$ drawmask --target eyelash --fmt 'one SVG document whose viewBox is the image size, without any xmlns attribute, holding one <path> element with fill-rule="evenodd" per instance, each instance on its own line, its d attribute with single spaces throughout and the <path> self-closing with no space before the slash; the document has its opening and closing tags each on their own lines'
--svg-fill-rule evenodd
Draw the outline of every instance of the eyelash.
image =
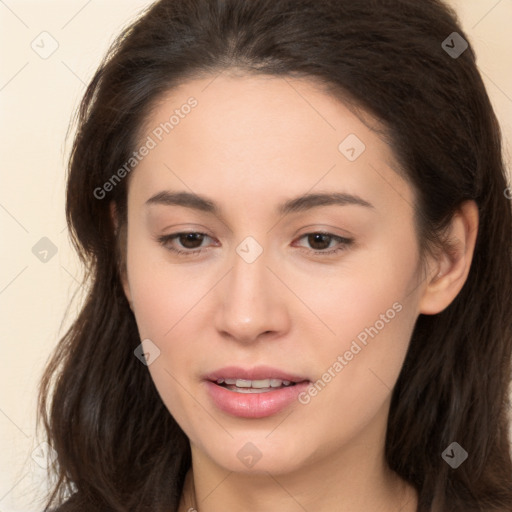
<svg viewBox="0 0 512 512">
<path fill-rule="evenodd" d="M 177 254 L 184 257 L 196 256 L 205 251 L 206 248 L 202 248 L 189 250 L 181 250 L 167 245 L 169 241 L 179 237 L 179 236 L 192 234 L 197 235 L 201 235 L 210 238 L 206 233 L 198 232 L 181 232 L 157 237 L 157 240 L 164 248 Z M 300 236 L 298 240 L 311 235 L 321 235 L 330 237 L 338 241 L 340 245 L 337 249 L 325 250 L 309 250 L 308 252 L 312 253 L 315 255 L 323 255 L 323 256 L 335 254 L 345 250 L 353 243 L 354 239 L 338 236 L 328 232 L 318 231 L 307 233 Z"/>
</svg>

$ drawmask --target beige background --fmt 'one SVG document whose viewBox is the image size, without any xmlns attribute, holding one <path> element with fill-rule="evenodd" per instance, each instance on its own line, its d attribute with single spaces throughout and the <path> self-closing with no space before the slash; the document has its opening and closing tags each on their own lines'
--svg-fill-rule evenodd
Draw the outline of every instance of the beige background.
<svg viewBox="0 0 512 512">
<path fill-rule="evenodd" d="M 76 307 L 63 322 L 64 313 L 74 291 L 79 288 L 80 270 L 67 238 L 64 214 L 65 164 L 69 143 L 64 144 L 70 117 L 107 46 L 125 23 L 150 2 L 146 0 L 90 0 L 44 1 L 0 0 L 0 49 L 2 66 L 0 72 L 0 136 L 1 152 L 0 227 L 2 235 L 0 275 L 0 298 L 2 349 L 0 380 L 0 512 L 42 510 L 36 498 L 46 486 L 42 459 L 30 455 L 38 445 L 35 429 L 35 399 L 38 380 L 45 362 L 58 338 L 69 324 Z M 512 68 L 509 63 L 512 44 L 512 0 L 452 0 L 478 55 L 480 67 L 503 128 L 508 162 L 512 153 Z M 48 237 L 59 251 L 44 264 L 32 252 L 32 247 L 43 237 Z M 57 50 L 44 60 L 30 47 L 34 39 L 37 52 L 43 53 L 58 44 Z M 52 35 L 39 36 L 44 30 Z"/>
</svg>

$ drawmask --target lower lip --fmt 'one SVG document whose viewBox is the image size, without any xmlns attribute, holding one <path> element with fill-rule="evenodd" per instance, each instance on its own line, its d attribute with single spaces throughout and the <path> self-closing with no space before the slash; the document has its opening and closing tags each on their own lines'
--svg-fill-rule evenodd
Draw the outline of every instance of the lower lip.
<svg viewBox="0 0 512 512">
<path fill-rule="evenodd" d="M 282 387 L 275 390 L 258 393 L 239 393 L 225 388 L 211 381 L 205 381 L 209 396 L 217 407 L 224 412 L 238 417 L 247 418 L 261 418 L 270 416 L 279 412 L 298 400 L 297 396 L 309 386 L 309 381 L 298 383 L 292 386 Z"/>
</svg>

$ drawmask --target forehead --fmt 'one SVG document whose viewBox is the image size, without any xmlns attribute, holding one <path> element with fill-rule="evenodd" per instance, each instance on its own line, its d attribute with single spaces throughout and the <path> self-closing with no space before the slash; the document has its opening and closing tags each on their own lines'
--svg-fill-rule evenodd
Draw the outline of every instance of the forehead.
<svg viewBox="0 0 512 512">
<path fill-rule="evenodd" d="M 283 155 L 291 150 L 316 150 L 325 151 L 330 147 L 337 151 L 340 138 L 349 134 L 351 130 L 364 141 L 385 151 L 387 147 L 366 124 L 340 101 L 325 92 L 325 88 L 318 81 L 265 75 L 243 76 L 222 74 L 195 79 L 168 91 L 159 98 L 146 121 L 143 134 L 151 133 L 167 123 L 167 130 L 163 135 L 173 134 L 175 141 L 199 139 L 204 143 L 212 144 L 217 152 L 228 152 L 230 147 L 241 143 L 244 147 L 244 157 L 249 154 L 266 156 L 270 153 Z M 365 120 L 381 131 L 384 127 L 375 119 L 367 115 Z M 196 104 L 193 108 L 187 107 L 192 98 Z"/>
<path fill-rule="evenodd" d="M 388 181 L 396 182 L 391 187 L 404 187 L 395 181 L 400 177 L 393 170 L 398 168 L 391 149 L 371 128 L 383 126 L 369 116 L 363 121 L 343 103 L 326 92 L 318 82 L 287 77 L 261 76 L 236 76 L 221 74 L 192 80 L 169 91 L 158 100 L 147 119 L 140 139 L 141 143 L 149 137 L 155 145 L 137 167 L 134 178 L 146 190 L 146 194 L 159 192 L 158 187 L 164 182 L 197 191 L 216 191 L 226 194 L 240 192 L 243 188 L 250 192 L 252 197 L 268 197 L 269 191 L 287 190 L 292 195 L 300 195 L 316 187 L 333 188 L 343 185 L 345 192 L 357 193 L 357 188 L 362 187 L 371 193 Z"/>
</svg>

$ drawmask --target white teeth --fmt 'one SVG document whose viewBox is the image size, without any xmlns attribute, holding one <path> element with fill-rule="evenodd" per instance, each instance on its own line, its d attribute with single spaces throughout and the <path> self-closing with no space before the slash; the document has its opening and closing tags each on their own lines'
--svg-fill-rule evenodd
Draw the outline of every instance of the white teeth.
<svg viewBox="0 0 512 512">
<path fill-rule="evenodd" d="M 256 389 L 271 388 L 269 387 L 276 388 L 283 386 L 289 386 L 292 382 L 288 380 L 272 379 L 249 380 L 243 379 L 226 379 L 220 378 L 216 381 L 218 385 L 223 383 L 229 386 L 235 386 L 239 388 L 254 388 Z"/>
<path fill-rule="evenodd" d="M 271 387 L 271 380 L 269 379 L 265 379 L 261 380 L 255 380 L 251 381 L 252 383 L 251 387 L 256 388 L 258 389 Z M 273 386 L 276 387 L 278 386 Z"/>
</svg>

